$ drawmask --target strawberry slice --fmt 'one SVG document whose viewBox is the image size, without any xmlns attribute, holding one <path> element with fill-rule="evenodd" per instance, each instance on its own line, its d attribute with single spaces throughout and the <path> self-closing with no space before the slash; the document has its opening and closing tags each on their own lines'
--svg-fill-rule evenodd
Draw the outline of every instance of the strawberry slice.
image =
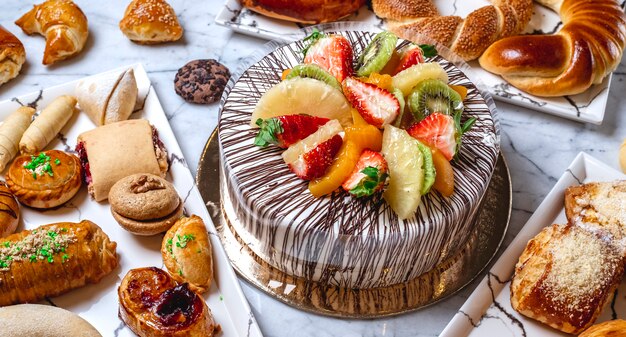
<svg viewBox="0 0 626 337">
<path fill-rule="evenodd" d="M 400 52 L 400 61 L 398 65 L 395 70 L 394 75 L 404 70 L 409 68 L 415 64 L 424 63 L 424 53 L 422 49 L 418 46 L 413 44 L 411 44 L 404 48 Z"/>
<path fill-rule="evenodd" d="M 365 149 L 362 153 L 352 173 L 342 185 L 343 189 L 347 191 L 352 195 L 356 197 L 370 196 L 376 192 L 382 190 L 388 175 L 387 163 L 382 154 L 368 149 Z"/>
<path fill-rule="evenodd" d="M 459 113 L 452 116 L 437 112 L 428 116 L 421 121 L 411 126 L 407 131 L 411 136 L 434 148 L 439 149 L 448 161 L 452 160 L 456 154 L 460 151 L 461 141 L 461 136 L 470 129 L 476 120 L 475 118 L 469 118 L 462 126 L 460 122 L 461 114 Z"/>
<path fill-rule="evenodd" d="M 373 84 L 362 82 L 352 77 L 347 77 L 343 83 L 344 93 L 350 102 L 358 111 L 365 121 L 381 129 L 386 125 L 391 123 L 396 119 L 400 112 L 400 105 L 398 100 L 392 93 Z"/>
<path fill-rule="evenodd" d="M 337 120 L 331 120 L 322 126 L 316 131 L 304 139 L 292 145 L 283 152 L 282 156 L 292 172 L 302 179 L 309 180 L 323 176 L 328 168 L 332 163 L 343 142 L 343 140 L 340 134 L 343 130 L 340 124 Z"/>
<path fill-rule="evenodd" d="M 254 145 L 265 147 L 272 144 L 282 148 L 286 148 L 300 140 L 305 138 L 316 131 L 322 125 L 328 122 L 329 118 L 318 117 L 302 114 L 298 115 L 289 115 L 270 118 L 264 120 L 260 118 L 255 123 L 261 128 L 254 140 Z"/>
<path fill-rule="evenodd" d="M 341 83 L 347 77 L 353 75 L 353 50 L 351 45 L 347 39 L 341 35 L 325 34 L 315 31 L 308 37 L 304 41 L 310 40 L 311 42 L 308 47 L 303 50 L 305 57 L 303 62 L 306 64 L 315 64 L 321 67 L 330 73 Z"/>
</svg>

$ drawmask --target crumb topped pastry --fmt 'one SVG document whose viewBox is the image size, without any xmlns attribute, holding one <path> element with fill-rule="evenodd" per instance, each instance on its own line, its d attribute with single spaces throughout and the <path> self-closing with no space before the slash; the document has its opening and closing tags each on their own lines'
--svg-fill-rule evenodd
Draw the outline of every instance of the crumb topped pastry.
<svg viewBox="0 0 626 337">
<path fill-rule="evenodd" d="M 59 206 L 70 200 L 78 191 L 81 185 L 81 169 L 79 160 L 76 156 L 59 150 L 51 150 L 42 152 L 37 155 L 24 155 L 16 158 L 9 169 L 6 178 L 8 187 L 21 203 L 31 207 L 45 209 Z"/>
<path fill-rule="evenodd" d="M 580 333 L 592 324 L 605 306 L 610 300 L 623 275 L 625 259 L 620 249 L 612 244 L 607 238 L 575 226 L 555 224 L 542 230 L 536 237 L 529 241 L 515 268 L 515 274 L 511 283 L 511 304 L 514 309 L 524 315 L 537 320 L 566 333 Z"/>
<path fill-rule="evenodd" d="M 179 23 L 173 8 L 164 0 L 133 0 L 127 7 L 123 18 L 119 24 L 121 30 L 131 41 L 142 44 L 154 44 L 179 40 L 183 34 L 183 29 Z"/>
</svg>

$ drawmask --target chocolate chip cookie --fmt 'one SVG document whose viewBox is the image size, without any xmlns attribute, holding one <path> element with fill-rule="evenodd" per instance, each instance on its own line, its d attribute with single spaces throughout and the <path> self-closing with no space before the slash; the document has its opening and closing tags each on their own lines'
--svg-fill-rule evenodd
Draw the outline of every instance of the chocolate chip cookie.
<svg viewBox="0 0 626 337">
<path fill-rule="evenodd" d="M 219 100 L 230 77 L 229 69 L 214 59 L 193 60 L 178 70 L 174 80 L 175 88 L 176 93 L 189 103 L 206 104 L 214 102 Z"/>
</svg>

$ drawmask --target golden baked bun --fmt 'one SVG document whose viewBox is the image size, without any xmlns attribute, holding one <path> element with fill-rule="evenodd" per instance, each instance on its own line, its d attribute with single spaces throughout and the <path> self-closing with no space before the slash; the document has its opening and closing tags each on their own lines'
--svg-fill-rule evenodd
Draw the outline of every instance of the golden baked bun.
<svg viewBox="0 0 626 337">
<path fill-rule="evenodd" d="M 20 216 L 20 209 L 17 200 L 10 190 L 5 182 L 0 181 L 0 237 L 3 237 L 13 233 L 16 229 L 19 222 Z"/>
<path fill-rule="evenodd" d="M 580 337 L 626 337 L 626 320 L 617 319 L 617 320 L 608 321 L 594 325 L 578 336 Z"/>
<path fill-rule="evenodd" d="M 555 224 L 544 229 L 529 241 L 515 268 L 515 273 L 511 283 L 511 304 L 514 309 L 524 315 L 567 333 L 576 334 L 581 332 L 592 325 L 604 307 L 610 300 L 624 273 L 624 257 L 621 249 L 611 244 L 606 238 L 576 226 Z"/>
<path fill-rule="evenodd" d="M 90 324 L 87 321 L 76 314 L 64 309 L 50 305 L 32 304 L 20 304 L 0 308 L 0 322 L 2 322 L 2 329 L 0 329 L 0 337 L 31 336 L 46 337 L 69 336 L 84 337 L 101 337 L 101 334 Z"/>
<path fill-rule="evenodd" d="M 0 85 L 14 78 L 18 75 L 20 70 L 26 59 L 25 49 L 22 43 L 17 37 L 0 25 Z"/>
<path fill-rule="evenodd" d="M 25 155 L 17 157 L 9 168 L 6 178 L 8 187 L 22 204 L 35 208 L 47 209 L 59 206 L 70 200 L 78 191 L 82 183 L 80 162 L 77 156 L 57 150 L 48 150 L 35 156 Z"/>
<path fill-rule="evenodd" d="M 183 34 L 183 29 L 179 23 L 173 8 L 165 0 L 133 0 L 127 7 L 122 20 L 120 21 L 119 26 L 124 35 L 128 37 L 131 41 L 142 44 L 153 44 L 180 40 Z"/>
<path fill-rule="evenodd" d="M 164 263 L 171 276 L 178 282 L 188 282 L 191 289 L 197 292 L 202 293 L 206 292 L 210 287 L 213 277 L 213 266 L 211 245 L 209 239 L 206 227 L 202 219 L 195 215 L 189 217 L 184 217 L 179 219 L 167 232 L 163 240 L 161 250 Z"/>
<path fill-rule="evenodd" d="M 278 19 L 310 24 L 336 21 L 353 13 L 365 4 L 365 0 L 240 0 L 242 6 L 266 16 Z"/>
<path fill-rule="evenodd" d="M 75 3 L 70 0 L 48 0 L 35 6 L 15 22 L 26 34 L 31 35 L 37 33 L 43 35 L 46 39 L 46 43 L 43 60 L 43 65 L 49 65 L 77 54 L 83 49 L 89 34 L 87 18 L 82 11 Z"/>
<path fill-rule="evenodd" d="M 164 271 L 155 267 L 131 269 L 122 280 L 118 289 L 119 305 L 119 316 L 131 330 L 141 337 L 210 337 L 219 332 L 220 328 L 214 321 L 212 315 L 203 298 L 189 289 L 188 284 L 184 283 L 179 285 Z"/>
</svg>

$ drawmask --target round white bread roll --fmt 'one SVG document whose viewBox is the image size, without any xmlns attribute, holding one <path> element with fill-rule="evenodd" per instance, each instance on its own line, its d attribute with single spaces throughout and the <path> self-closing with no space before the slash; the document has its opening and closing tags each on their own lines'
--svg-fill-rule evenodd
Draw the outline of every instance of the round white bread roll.
<svg viewBox="0 0 626 337">
<path fill-rule="evenodd" d="M 25 336 L 48 337 L 56 337 L 60 336 L 71 337 L 102 337 L 98 331 L 84 319 L 73 313 L 64 309 L 48 305 L 28 304 L 21 304 L 0 308 L 0 337 Z"/>
</svg>

